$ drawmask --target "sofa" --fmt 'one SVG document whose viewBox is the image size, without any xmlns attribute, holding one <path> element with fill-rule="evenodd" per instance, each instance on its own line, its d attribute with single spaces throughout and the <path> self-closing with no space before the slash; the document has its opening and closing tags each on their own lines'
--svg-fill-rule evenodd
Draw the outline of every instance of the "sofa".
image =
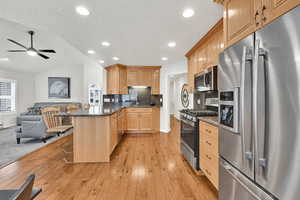
<svg viewBox="0 0 300 200">
<path fill-rule="evenodd" d="M 16 138 L 18 144 L 20 144 L 22 138 L 28 138 L 39 139 L 44 142 L 46 142 L 49 137 L 54 135 L 51 133 L 47 133 L 47 128 L 45 123 L 41 114 L 41 111 L 43 108 L 50 107 L 54 106 L 59 107 L 62 112 L 66 112 L 66 107 L 71 104 L 74 104 L 81 108 L 81 103 L 75 102 L 43 102 L 41 103 L 35 103 L 32 108 L 28 108 L 28 112 L 22 113 L 17 117 L 17 121 Z M 69 123 L 69 119 L 65 118 L 67 119 L 63 119 L 63 123 Z"/>
</svg>

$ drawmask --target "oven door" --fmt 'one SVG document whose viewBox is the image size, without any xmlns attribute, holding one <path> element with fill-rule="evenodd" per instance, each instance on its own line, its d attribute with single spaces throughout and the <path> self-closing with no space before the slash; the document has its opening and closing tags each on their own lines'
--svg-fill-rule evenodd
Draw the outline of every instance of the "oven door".
<svg viewBox="0 0 300 200">
<path fill-rule="evenodd" d="M 199 161 L 198 163 L 199 157 L 199 137 L 197 129 L 197 123 L 185 120 L 181 120 L 181 151 L 186 160 L 189 162 L 192 167 L 198 170 L 199 168 Z"/>
</svg>

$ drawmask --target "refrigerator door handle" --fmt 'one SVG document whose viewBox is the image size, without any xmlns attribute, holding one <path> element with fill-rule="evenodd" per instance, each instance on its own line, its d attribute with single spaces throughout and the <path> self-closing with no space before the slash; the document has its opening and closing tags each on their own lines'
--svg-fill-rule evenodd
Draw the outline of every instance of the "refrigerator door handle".
<svg viewBox="0 0 300 200">
<path fill-rule="evenodd" d="M 265 146 L 265 134 L 266 113 L 265 109 L 266 109 L 266 73 L 265 64 L 266 52 L 264 49 L 260 48 L 260 40 L 256 40 L 255 55 L 255 74 L 256 72 L 254 83 L 254 93 L 255 97 L 254 110 L 255 114 L 254 115 L 254 121 L 255 143 L 259 167 L 266 168 L 267 166 L 267 159 L 265 158 L 265 154 L 264 150 Z"/>
<path fill-rule="evenodd" d="M 245 159 L 249 161 L 252 161 L 254 156 L 253 157 L 252 141 L 251 118 L 252 103 L 251 98 L 252 100 L 252 72 L 251 74 L 252 68 L 253 58 L 251 49 L 245 46 L 244 48 L 243 46 L 243 55 L 241 73 L 241 91 L 240 89 L 241 94 L 240 109 L 241 123 L 241 127 L 240 132 L 242 141 L 242 145 L 244 157 L 243 159 Z"/>
</svg>

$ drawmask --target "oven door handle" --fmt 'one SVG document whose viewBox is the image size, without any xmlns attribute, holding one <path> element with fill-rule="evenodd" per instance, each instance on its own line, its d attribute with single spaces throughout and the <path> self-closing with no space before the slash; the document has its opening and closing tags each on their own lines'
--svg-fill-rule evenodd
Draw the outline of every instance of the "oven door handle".
<svg viewBox="0 0 300 200">
<path fill-rule="evenodd" d="M 181 119 L 182 122 L 191 126 L 194 127 L 196 126 L 195 123 L 187 120 Z"/>
</svg>

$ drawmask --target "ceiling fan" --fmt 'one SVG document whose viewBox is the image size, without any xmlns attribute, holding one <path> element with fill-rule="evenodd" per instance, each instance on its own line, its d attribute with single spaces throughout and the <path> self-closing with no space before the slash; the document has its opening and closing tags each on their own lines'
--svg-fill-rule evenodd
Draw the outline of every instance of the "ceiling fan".
<svg viewBox="0 0 300 200">
<path fill-rule="evenodd" d="M 29 33 L 30 35 L 31 46 L 29 48 L 22 44 L 11 39 L 6 39 L 9 41 L 15 44 L 24 48 L 24 50 L 8 50 L 8 52 L 26 52 L 28 55 L 33 56 L 39 55 L 40 56 L 45 59 L 49 59 L 49 57 L 41 53 L 56 53 L 55 50 L 49 49 L 35 49 L 33 46 L 33 36 L 35 32 L 33 31 L 28 31 L 28 35 Z"/>
</svg>

